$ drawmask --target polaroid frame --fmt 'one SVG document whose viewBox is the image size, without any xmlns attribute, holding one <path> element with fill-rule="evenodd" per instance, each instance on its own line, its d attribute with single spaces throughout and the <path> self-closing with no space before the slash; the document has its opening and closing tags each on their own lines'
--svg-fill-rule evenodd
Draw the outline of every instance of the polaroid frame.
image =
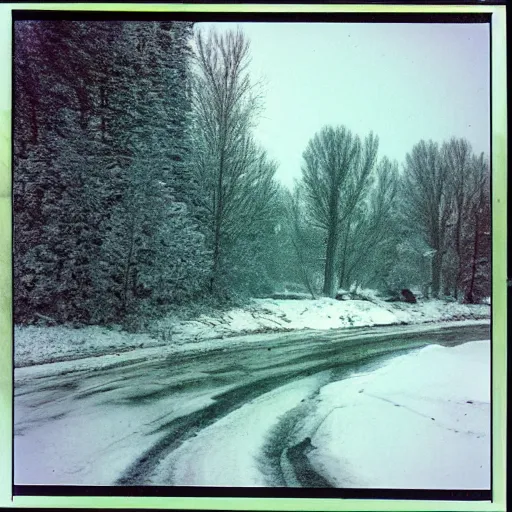
<svg viewBox="0 0 512 512">
<path fill-rule="evenodd" d="M 438 510 L 499 512 L 506 510 L 506 441 L 507 349 L 506 345 L 507 327 L 507 161 L 506 16 L 505 5 L 476 4 L 468 5 L 374 5 L 351 4 L 331 5 L 320 4 L 302 5 L 214 4 L 139 4 L 21 3 L 0 5 L 0 67 L 5 70 L 0 83 L 0 339 L 0 506 L 8 507 L 125 508 L 161 508 L 166 509 L 332 511 L 344 510 L 361 511 L 371 510 L 380 511 L 433 511 Z M 141 12 L 222 13 L 333 13 L 414 13 L 420 16 L 435 13 L 450 14 L 477 13 L 491 15 L 491 145 L 492 185 L 492 270 L 493 274 L 491 331 L 492 335 L 492 501 L 433 501 L 381 499 L 297 498 L 196 497 L 74 496 L 12 496 L 13 393 L 12 234 L 12 170 L 11 166 L 12 90 L 12 10 L 120 11 Z"/>
</svg>

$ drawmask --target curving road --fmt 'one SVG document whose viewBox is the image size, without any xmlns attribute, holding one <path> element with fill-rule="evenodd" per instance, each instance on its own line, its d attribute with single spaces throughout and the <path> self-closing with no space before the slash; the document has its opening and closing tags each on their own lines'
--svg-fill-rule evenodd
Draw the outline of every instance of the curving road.
<svg viewBox="0 0 512 512">
<path fill-rule="evenodd" d="M 339 380 L 354 371 L 374 367 L 390 357 L 434 343 L 447 346 L 489 338 L 489 324 L 481 321 L 459 323 L 365 328 L 322 331 L 304 331 L 279 335 L 260 335 L 245 345 L 214 350 L 204 353 L 192 353 L 151 360 L 137 360 L 109 369 L 73 371 L 50 376 L 37 376 L 15 383 L 15 484 L 160 485 L 246 485 L 320 487 L 329 485 L 309 467 L 306 455 L 309 448 L 307 437 L 297 442 L 290 435 L 309 398 L 330 380 Z M 198 461 L 204 459 L 203 466 L 216 457 L 231 457 L 229 468 L 246 467 L 249 475 L 234 471 L 221 474 L 212 467 L 197 471 Z M 230 442 L 235 448 L 231 452 L 224 449 Z"/>
</svg>

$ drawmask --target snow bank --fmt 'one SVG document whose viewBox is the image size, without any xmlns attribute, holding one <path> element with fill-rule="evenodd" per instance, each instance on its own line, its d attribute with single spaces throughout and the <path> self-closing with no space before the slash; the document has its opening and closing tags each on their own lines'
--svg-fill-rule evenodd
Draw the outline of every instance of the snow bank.
<svg viewBox="0 0 512 512">
<path fill-rule="evenodd" d="M 93 326 L 77 329 L 62 326 L 54 327 L 22 326 L 15 326 L 14 333 L 15 365 L 19 367 L 50 362 L 61 361 L 78 358 L 83 358 L 105 354 L 114 354 L 139 348 L 155 346 L 162 343 L 157 340 L 146 335 L 129 333 L 117 330 Z"/>
<path fill-rule="evenodd" d="M 178 321 L 171 317 L 155 321 L 148 334 L 132 334 L 113 329 L 90 327 L 76 329 L 65 327 L 15 327 L 15 363 L 17 367 L 109 354 L 161 346 L 177 346 L 209 340 L 213 340 L 240 335 L 308 329 L 330 329 L 382 325 L 434 322 L 455 320 L 489 318 L 490 308 L 486 305 L 465 305 L 437 300 L 420 302 L 416 304 L 387 303 L 372 296 L 372 300 L 351 300 L 341 301 L 325 298 L 314 300 L 288 300 L 254 299 L 245 309 L 238 308 L 216 316 L 200 316 L 196 321 Z"/>
<path fill-rule="evenodd" d="M 279 331 L 287 331 L 305 329 L 329 329 L 383 325 L 418 323 L 457 320 L 489 318 L 490 308 L 486 305 L 465 305 L 438 300 L 426 301 L 415 304 L 397 303 L 388 303 L 373 296 L 371 300 L 351 300 L 341 301 L 327 298 L 296 300 L 255 299 L 245 308 L 234 309 L 215 318 L 203 315 L 195 321 L 183 322 L 175 322 L 172 318 L 164 319 L 155 323 L 151 331 L 155 337 L 163 336 L 177 343 L 207 339 L 221 338 L 235 335 Z"/>
<path fill-rule="evenodd" d="M 314 449 L 307 455 L 316 471 L 337 487 L 379 488 L 490 489 L 490 341 L 468 343 L 452 348 L 431 345 L 410 354 L 396 358 L 373 372 L 366 374 L 355 374 L 351 378 L 329 384 L 322 388 L 317 398 L 314 413 L 306 417 L 296 439 L 311 438 Z"/>
<path fill-rule="evenodd" d="M 474 305 L 462 304 L 455 302 L 447 302 L 440 300 L 428 300 L 426 301 L 421 301 L 415 304 L 409 304 L 401 302 L 393 303 L 393 311 L 397 319 L 401 323 L 412 323 L 435 322 L 469 319 L 490 318 L 490 309 L 489 305 L 481 304 Z"/>
</svg>

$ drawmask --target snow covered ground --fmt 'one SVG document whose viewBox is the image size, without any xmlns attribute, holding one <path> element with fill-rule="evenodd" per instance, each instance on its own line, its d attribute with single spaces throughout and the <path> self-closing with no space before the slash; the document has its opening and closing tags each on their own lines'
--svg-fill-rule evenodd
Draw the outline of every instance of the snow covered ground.
<svg viewBox="0 0 512 512">
<path fill-rule="evenodd" d="M 15 326 L 15 366 L 20 367 L 111 354 L 113 361 L 120 352 L 132 351 L 154 347 L 178 347 L 207 340 L 221 340 L 229 337 L 267 332 L 279 332 L 306 329 L 330 329 L 348 327 L 435 322 L 455 320 L 489 318 L 490 310 L 488 305 L 465 305 L 437 300 L 421 301 L 416 304 L 388 303 L 374 298 L 370 301 L 358 300 L 337 301 L 333 299 L 323 298 L 316 300 L 285 300 L 255 299 L 244 309 L 234 309 L 218 316 L 202 316 L 194 321 L 178 321 L 169 317 L 154 323 L 148 334 L 132 334 L 121 331 L 117 328 L 89 327 L 84 328 L 21 326 Z"/>
<path fill-rule="evenodd" d="M 298 406 L 309 411 L 295 426 L 290 446 L 310 437 L 307 456 L 314 470 L 335 487 L 369 488 L 476 489 L 490 489 L 490 341 L 480 341 L 449 348 L 433 345 L 391 360 L 381 367 L 366 374 L 357 373 L 347 379 L 326 384 L 324 373 L 283 386 L 261 396 L 231 413 L 186 442 L 163 461 L 152 478 L 152 483 L 164 485 L 195 485 L 256 486 L 269 485 L 269 480 L 261 461 L 262 448 L 271 431 L 279 422 L 285 413 Z M 289 472 L 290 461 L 282 457 L 282 473 Z"/>
<path fill-rule="evenodd" d="M 405 469 L 408 476 L 417 465 L 414 456 L 426 461 L 413 482 L 445 473 L 446 486 L 471 487 L 485 473 L 489 442 L 489 342 L 467 343 L 451 349 L 433 346 L 390 360 L 379 368 L 376 361 L 365 363 L 372 346 L 384 337 L 392 348 L 401 336 L 424 343 L 454 343 L 488 337 L 488 320 L 468 320 L 429 324 L 346 330 L 257 334 L 163 346 L 156 346 L 106 355 L 23 367 L 15 369 L 15 472 L 17 484 L 66 484 L 115 485 L 139 459 L 151 462 L 141 484 L 257 486 L 305 485 L 293 472 L 293 463 L 286 449 L 311 438 L 301 460 L 307 457 L 315 471 L 332 485 L 371 487 L 397 485 Z M 191 435 L 160 453 L 159 443 L 166 447 L 182 426 L 182 421 Z M 379 465 L 394 471 L 388 481 L 373 469 Z M 333 350 L 336 354 L 335 366 L 320 363 L 333 361 Z M 460 481 L 452 480 L 457 470 Z"/>
<path fill-rule="evenodd" d="M 73 393 L 69 390 L 56 399 L 52 394 L 47 399 L 43 396 L 38 404 L 24 403 L 22 397 L 16 398 L 14 455 L 15 467 L 14 477 L 17 484 L 74 485 L 115 485 L 118 477 L 134 459 L 161 439 L 162 433 L 156 432 L 159 424 L 196 411 L 212 402 L 209 393 L 192 393 L 188 396 L 169 396 L 165 400 L 154 403 L 144 403 L 143 414 L 130 403 L 130 397 L 134 392 L 130 385 L 114 387 L 115 380 L 110 391 L 108 385 L 102 386 L 107 390 L 98 397 L 93 395 L 94 386 L 85 391 L 83 400 L 74 401 L 69 399 Z M 150 385 L 141 390 L 151 392 Z M 112 400 L 117 400 L 116 407 L 112 406 Z"/>
<path fill-rule="evenodd" d="M 311 437 L 312 450 L 308 456 L 315 469 L 335 487 L 465 489 L 490 489 L 490 341 L 468 343 L 452 348 L 431 345 L 410 354 L 396 358 L 381 368 L 368 374 L 355 374 L 351 378 L 329 384 L 322 388 L 316 400 L 314 412 L 306 418 L 296 438 Z"/>
<path fill-rule="evenodd" d="M 202 431 L 195 437 L 185 442 L 159 465 L 154 475 L 150 479 L 150 483 L 155 485 L 202 486 L 240 486 L 244 487 L 269 485 L 269 478 L 261 468 L 260 461 L 268 432 L 272 429 L 287 412 L 296 407 L 316 391 L 321 383 L 328 379 L 328 371 L 308 378 L 298 380 L 280 387 L 253 400 Z"/>
</svg>

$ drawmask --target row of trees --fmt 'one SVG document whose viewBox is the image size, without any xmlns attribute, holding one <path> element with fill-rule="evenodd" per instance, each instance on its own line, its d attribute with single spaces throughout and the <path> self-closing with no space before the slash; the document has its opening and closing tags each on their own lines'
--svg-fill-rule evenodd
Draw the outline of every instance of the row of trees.
<svg viewBox="0 0 512 512">
<path fill-rule="evenodd" d="M 17 21 L 15 25 L 14 235 L 15 321 L 23 323 L 46 317 L 58 322 L 101 323 L 119 321 L 138 324 L 177 305 L 210 297 L 222 301 L 236 293 L 261 296 L 289 283 L 301 283 L 312 294 L 334 295 L 338 288 L 358 284 L 388 289 L 430 282 L 434 296 L 443 291 L 472 302 L 489 293 L 489 173 L 486 159 L 473 155 L 467 141 L 454 139 L 441 146 L 420 141 L 407 156 L 403 174 L 396 163 L 378 157 L 378 138 L 372 133 L 362 140 L 345 127 L 325 127 L 312 138 L 304 152 L 302 178 L 292 193 L 275 180 L 276 165 L 252 137 L 264 97 L 249 75 L 249 44 L 241 32 L 194 34 L 191 22 L 109 22 Z M 432 254 L 431 269 L 427 267 L 426 254 Z"/>
<path fill-rule="evenodd" d="M 265 262 L 264 247 L 274 233 L 278 186 L 274 179 L 276 165 L 256 143 L 251 134 L 261 100 L 247 73 L 248 44 L 241 33 L 193 37 L 192 22 L 104 22 L 24 21 L 15 25 L 15 130 L 14 134 L 15 310 L 16 322 L 29 322 L 39 318 L 96 323 L 149 317 L 172 306 L 203 297 L 207 292 L 215 298 L 226 298 L 231 290 L 249 290 L 258 279 Z"/>
<path fill-rule="evenodd" d="M 421 287 L 424 294 L 436 297 L 443 295 L 474 302 L 490 295 L 490 224 L 490 178 L 489 165 L 483 154 L 475 156 L 467 140 L 454 138 L 441 144 L 419 141 L 406 156 L 403 172 L 399 172 L 398 164 L 385 158 L 377 162 L 378 139 L 371 133 L 363 142 L 344 127 L 325 127 L 312 138 L 305 152 L 301 181 L 297 186 L 295 202 L 303 209 L 303 223 L 296 228 L 311 234 L 316 228 L 324 236 L 324 253 L 310 260 L 309 273 L 318 272 L 319 261 L 323 270 L 323 295 L 334 296 L 338 287 L 347 288 L 355 284 L 371 286 L 393 292 L 402 288 Z M 304 285 L 311 287 L 309 277 Z"/>
<path fill-rule="evenodd" d="M 213 33 L 207 38 L 196 37 L 196 66 L 194 92 L 195 134 L 195 167 L 200 182 L 207 185 L 203 195 L 211 223 L 209 231 L 213 256 L 210 292 L 240 287 L 253 294 L 267 293 L 284 281 L 301 281 L 313 296 L 319 293 L 333 297 L 338 288 L 347 288 L 354 284 L 362 284 L 392 291 L 405 287 L 422 286 L 426 295 L 449 295 L 472 302 L 490 294 L 490 181 L 488 164 L 483 155 L 474 155 L 467 140 L 455 138 L 442 144 L 420 141 L 406 157 L 404 172 L 400 173 L 398 164 L 385 158 L 378 159 L 378 137 L 370 133 L 363 141 L 345 127 L 325 127 L 312 137 L 303 155 L 302 178 L 292 194 L 282 189 L 274 179 L 276 166 L 254 142 L 251 133 L 262 105 L 260 89 L 251 82 L 247 69 L 249 62 L 249 45 L 241 32 L 221 36 Z"/>
<path fill-rule="evenodd" d="M 491 226 L 490 203 L 490 169 L 484 155 L 474 155 L 469 144 L 465 139 L 452 139 L 440 146 L 432 141 L 418 143 L 406 157 L 403 200 L 406 211 L 410 212 L 410 229 L 417 228 L 432 252 L 431 286 L 433 295 L 437 296 L 442 292 L 455 298 L 462 292 L 466 301 L 472 302 L 490 294 L 490 230 Z"/>
</svg>

